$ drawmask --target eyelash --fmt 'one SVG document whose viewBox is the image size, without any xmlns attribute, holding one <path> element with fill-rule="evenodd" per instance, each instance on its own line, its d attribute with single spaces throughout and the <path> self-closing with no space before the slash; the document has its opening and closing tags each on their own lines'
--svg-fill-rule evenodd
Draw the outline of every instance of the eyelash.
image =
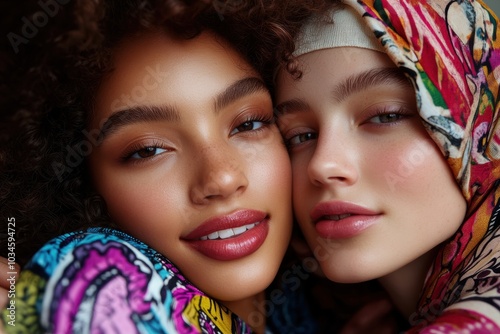
<svg viewBox="0 0 500 334">
<path fill-rule="evenodd" d="M 149 157 L 139 158 L 133 158 L 133 156 L 143 150 L 152 148 L 155 149 L 161 149 L 168 150 L 164 146 L 160 141 L 155 141 L 148 143 L 140 143 L 133 146 L 128 150 L 124 153 L 121 159 L 124 163 L 140 163 L 147 160 L 152 159 L 159 154 L 155 154 Z M 270 116 L 272 117 L 261 115 L 256 116 L 249 116 L 232 130 L 236 129 L 246 123 L 255 122 L 259 122 L 263 123 L 262 127 L 245 131 L 237 132 L 259 132 L 263 130 L 270 125 L 274 124 L 274 116 Z"/>
<path fill-rule="evenodd" d="M 402 106 L 395 109 L 390 108 L 386 107 L 381 109 L 377 109 L 374 113 L 366 118 L 366 121 L 365 121 L 360 124 L 372 123 L 370 124 L 375 124 L 378 126 L 390 126 L 394 124 L 395 123 L 397 123 L 403 119 L 414 116 L 415 114 L 406 108 Z M 381 123 L 377 123 L 369 122 L 369 121 L 376 117 L 384 116 L 388 116 L 390 115 L 397 115 L 399 118 L 394 121 L 390 121 L 385 123 L 379 122 Z"/>
<path fill-rule="evenodd" d="M 317 138 L 317 134 L 313 131 L 309 131 L 303 132 L 297 131 L 297 133 L 291 133 L 288 139 L 285 139 L 285 145 L 290 152 L 293 148 L 294 148 L 305 143 L 307 141 L 313 140 Z M 300 136 L 304 136 L 307 135 L 311 135 L 315 137 L 313 138 L 311 138 L 303 142 L 298 143 L 296 144 L 292 144 L 291 141 L 296 138 Z"/>
<path fill-rule="evenodd" d="M 151 148 L 158 149 L 162 149 L 167 150 L 161 142 L 156 140 L 148 143 L 139 143 L 133 146 L 125 152 L 121 158 L 122 161 L 126 163 L 140 163 L 155 157 L 156 155 L 150 156 L 152 157 L 138 158 L 133 158 L 133 155 L 140 152 L 140 151 Z"/>
<path fill-rule="evenodd" d="M 246 117 L 243 122 L 240 123 L 231 130 L 231 135 L 234 135 L 238 133 L 251 132 L 259 132 L 263 130 L 271 125 L 275 124 L 275 120 L 274 115 L 270 116 L 264 115 L 252 115 L 247 117 Z M 246 123 L 256 123 L 254 122 L 259 122 L 263 123 L 262 127 L 245 131 L 241 131 L 233 134 L 233 131 L 237 129 L 239 127 Z"/>
<path fill-rule="evenodd" d="M 396 109 L 388 108 L 379 109 L 375 112 L 367 117 L 361 124 L 371 124 L 380 127 L 388 126 L 392 126 L 396 123 L 398 123 L 402 120 L 414 116 L 415 114 L 404 107 L 400 107 Z M 289 134 L 289 138 L 285 138 L 285 142 L 286 146 L 289 151 L 298 146 L 303 144 L 308 141 L 317 139 L 317 133 L 313 131 L 306 131 L 304 132 L 298 131 L 294 134 L 293 132 Z M 389 115 L 397 115 L 398 119 L 384 123 L 382 122 L 379 123 L 369 122 L 374 118 L 382 116 L 387 116 Z M 308 134 L 311 138 L 307 140 L 297 144 L 292 144 L 291 141 L 299 136 L 304 136 Z"/>
</svg>

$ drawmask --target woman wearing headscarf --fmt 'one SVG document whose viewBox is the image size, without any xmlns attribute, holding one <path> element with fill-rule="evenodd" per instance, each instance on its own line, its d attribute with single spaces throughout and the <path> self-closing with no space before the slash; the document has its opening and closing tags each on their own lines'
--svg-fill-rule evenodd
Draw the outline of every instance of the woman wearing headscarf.
<svg viewBox="0 0 500 334">
<path fill-rule="evenodd" d="M 480 1 L 346 0 L 342 9 L 332 10 L 326 18 L 314 16 L 301 29 L 292 58 L 281 55 L 275 59 L 282 63 L 275 75 L 278 123 L 290 153 L 293 170 L 294 207 L 299 224 L 325 275 L 332 281 L 350 283 L 378 279 L 415 332 L 447 332 L 466 329 L 473 333 L 500 332 L 500 273 L 498 261 L 500 254 L 499 222 L 500 132 L 499 126 L 500 30 L 497 16 Z"/>
</svg>

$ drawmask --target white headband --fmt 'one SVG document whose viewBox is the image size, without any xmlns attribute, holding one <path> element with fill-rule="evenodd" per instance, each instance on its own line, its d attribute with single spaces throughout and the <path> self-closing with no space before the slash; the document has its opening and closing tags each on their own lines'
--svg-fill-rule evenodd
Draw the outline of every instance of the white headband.
<svg viewBox="0 0 500 334">
<path fill-rule="evenodd" d="M 386 52 L 360 15 L 355 12 L 351 7 L 345 5 L 345 8 L 333 10 L 330 16 L 333 22 L 326 22 L 322 19 L 317 17 L 312 17 L 304 26 L 296 42 L 296 49 L 293 56 L 299 56 L 316 50 L 339 47 L 357 47 Z"/>
</svg>

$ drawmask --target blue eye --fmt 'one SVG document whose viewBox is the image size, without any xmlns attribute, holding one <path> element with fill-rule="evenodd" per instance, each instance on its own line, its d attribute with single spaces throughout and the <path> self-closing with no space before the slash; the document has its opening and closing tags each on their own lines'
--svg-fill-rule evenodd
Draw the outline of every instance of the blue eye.
<svg viewBox="0 0 500 334">
<path fill-rule="evenodd" d="M 391 125 L 412 117 L 417 115 L 417 111 L 409 105 L 401 104 L 397 104 L 379 108 L 376 112 L 366 116 L 366 121 L 362 123 L 370 123 L 378 125 Z"/>
<path fill-rule="evenodd" d="M 378 124 L 394 123 L 402 119 L 403 118 L 407 117 L 407 115 L 395 112 L 391 112 L 393 113 L 386 113 L 380 114 L 371 118 L 370 117 L 370 122 Z"/>
</svg>

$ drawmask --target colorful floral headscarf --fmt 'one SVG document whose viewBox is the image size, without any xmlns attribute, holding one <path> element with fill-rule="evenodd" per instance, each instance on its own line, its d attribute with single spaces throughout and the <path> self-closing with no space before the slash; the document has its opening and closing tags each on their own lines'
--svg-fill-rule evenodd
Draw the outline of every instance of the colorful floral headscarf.
<svg viewBox="0 0 500 334">
<path fill-rule="evenodd" d="M 497 216 L 499 211 L 500 153 L 499 91 L 500 77 L 500 32 L 498 17 L 480 1 L 464 0 L 457 1 L 443 0 L 368 0 L 364 1 L 344 0 L 346 4 L 351 6 L 360 14 L 382 44 L 391 59 L 408 74 L 415 86 L 419 113 L 431 136 L 441 149 L 463 193 L 468 205 L 466 218 L 459 230 L 441 249 L 427 277 L 417 311 L 409 320 L 415 331 L 447 333 L 456 329 L 468 329 L 470 333 L 489 332 L 500 333 L 500 231 Z"/>
</svg>

